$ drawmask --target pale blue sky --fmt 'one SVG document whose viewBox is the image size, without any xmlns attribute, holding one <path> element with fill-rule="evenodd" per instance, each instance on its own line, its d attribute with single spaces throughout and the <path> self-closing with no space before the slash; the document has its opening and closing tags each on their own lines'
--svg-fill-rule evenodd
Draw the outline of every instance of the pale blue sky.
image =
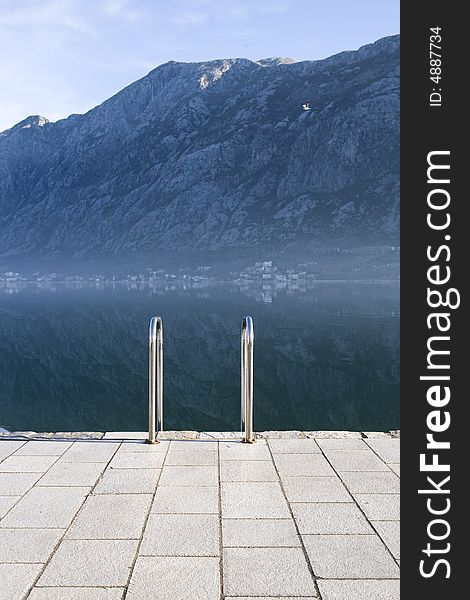
<svg viewBox="0 0 470 600">
<path fill-rule="evenodd" d="M 169 60 L 200 61 L 218 58 L 241 57 L 256 59 L 274 56 L 289 56 L 298 60 L 322 58 L 343 50 L 353 49 L 382 37 L 399 33 L 399 0 L 244 0 L 229 2 L 218 0 L 0 0 L 0 132 L 31 114 L 41 114 L 52 120 L 87 111 L 160 64 Z"/>
</svg>

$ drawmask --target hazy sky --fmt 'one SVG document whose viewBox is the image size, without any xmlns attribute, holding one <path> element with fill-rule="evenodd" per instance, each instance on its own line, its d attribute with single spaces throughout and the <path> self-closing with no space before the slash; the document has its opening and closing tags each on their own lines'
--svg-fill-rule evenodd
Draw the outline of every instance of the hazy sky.
<svg viewBox="0 0 470 600">
<path fill-rule="evenodd" d="M 200 61 L 218 58 L 241 57 L 256 59 L 274 56 L 289 56 L 296 59 L 319 59 L 343 50 L 353 49 L 382 37 L 399 32 L 399 0 L 84 0 L 0 0 L 0 131 L 33 114 L 41 114 L 52 120 L 87 111 L 160 64 L 169 60 Z"/>
</svg>

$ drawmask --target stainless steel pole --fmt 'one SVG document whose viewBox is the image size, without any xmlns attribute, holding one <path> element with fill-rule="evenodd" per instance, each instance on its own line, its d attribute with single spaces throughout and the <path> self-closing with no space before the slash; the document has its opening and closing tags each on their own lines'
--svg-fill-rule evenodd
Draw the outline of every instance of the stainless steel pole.
<svg viewBox="0 0 470 600">
<path fill-rule="evenodd" d="M 147 443 L 153 444 L 158 443 L 156 435 L 161 430 L 163 425 L 163 334 L 162 319 L 159 317 L 152 317 L 149 328 L 149 433 Z M 155 426 L 156 416 L 157 414 L 157 429 Z M 154 401 L 157 395 L 157 405 Z"/>
<path fill-rule="evenodd" d="M 250 316 L 246 316 L 243 320 L 242 324 L 241 345 L 241 421 L 243 436 L 243 442 L 248 443 L 254 443 L 255 439 L 253 431 L 253 361 L 254 339 L 254 332 L 253 321 Z"/>
<path fill-rule="evenodd" d="M 242 323 L 241 338 L 241 346 L 240 350 L 241 360 L 241 429 L 243 436 L 245 435 L 246 423 L 246 319 L 243 319 Z"/>
<path fill-rule="evenodd" d="M 162 320 L 159 316 L 157 319 L 157 433 L 163 431 L 163 327 Z"/>
</svg>

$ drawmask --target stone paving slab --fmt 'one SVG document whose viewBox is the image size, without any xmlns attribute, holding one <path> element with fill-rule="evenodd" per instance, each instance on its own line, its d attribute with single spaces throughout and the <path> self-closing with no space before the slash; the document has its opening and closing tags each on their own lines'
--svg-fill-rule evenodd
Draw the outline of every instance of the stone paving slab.
<svg viewBox="0 0 470 600">
<path fill-rule="evenodd" d="M 21 600 L 32 586 L 34 583 L 42 568 L 42 564 L 0 564 L 0 600 Z"/>
<path fill-rule="evenodd" d="M 161 470 L 157 469 L 107 469 L 94 490 L 94 494 L 131 494 L 135 493 L 148 494 L 154 493 Z"/>
<path fill-rule="evenodd" d="M 300 502 L 312 503 L 325 502 L 353 502 L 353 499 L 346 488 L 338 477 L 282 477 L 282 481 L 289 502 L 293 503 Z"/>
<path fill-rule="evenodd" d="M 171 442 L 163 440 L 156 444 L 148 444 L 142 439 L 135 440 L 124 440 L 119 447 L 116 454 L 131 453 L 137 453 L 141 452 L 146 453 L 159 453 L 161 452 L 166 453 L 168 450 L 170 443 Z"/>
<path fill-rule="evenodd" d="M 282 598 L 286 600 L 399 600 L 399 439 L 396 432 L 262 432 L 254 445 L 243 444 L 235 432 L 168 432 L 158 445 L 145 444 L 145 432 L 113 432 L 109 434 L 24 434 L 25 439 L 11 439 L 0 435 L 0 600 L 139 600 L 155 593 L 162 600 L 237 600 Z"/>
<path fill-rule="evenodd" d="M 94 486 L 105 467 L 105 463 L 72 463 L 62 462 L 60 458 L 38 482 L 37 486 L 74 487 Z M 34 458 L 25 456 L 24 458 Z"/>
<path fill-rule="evenodd" d="M 198 452 L 196 453 L 206 452 L 210 452 L 217 453 L 219 445 L 217 441 L 208 439 L 200 440 L 183 439 L 181 440 L 174 440 L 171 442 L 169 452 L 177 451 Z"/>
<path fill-rule="evenodd" d="M 166 466 L 216 466 L 218 461 L 218 455 L 216 451 L 198 451 L 183 449 L 172 450 L 168 452 L 165 462 Z"/>
<path fill-rule="evenodd" d="M 373 534 L 373 530 L 359 508 L 354 503 L 307 503 L 305 504 L 293 504 L 292 509 L 299 531 L 302 534 Z"/>
<path fill-rule="evenodd" d="M 365 440 L 367 444 L 384 462 L 398 464 L 400 461 L 400 440 L 398 439 L 378 438 L 380 439 L 371 439 Z"/>
<path fill-rule="evenodd" d="M 0 522 L 0 528 L 36 528 L 67 528 L 69 524 L 83 502 L 90 488 L 72 487 L 35 487 L 30 490 L 11 510 Z"/>
<path fill-rule="evenodd" d="M 4 459 L 0 464 L 0 472 L 23 473 L 45 473 L 57 460 L 58 456 L 22 456 L 12 455 Z"/>
<path fill-rule="evenodd" d="M 399 578 L 399 568 L 379 538 L 374 535 L 303 535 L 303 539 L 314 573 L 323 578 L 348 579 L 393 578 Z"/>
<path fill-rule="evenodd" d="M 288 518 L 290 515 L 287 503 L 282 492 L 281 487 L 278 482 L 221 482 L 222 514 L 224 518 Z"/>
<path fill-rule="evenodd" d="M 103 439 L 120 440 L 118 441 L 129 440 L 133 440 L 144 441 L 148 437 L 148 433 L 143 431 L 142 432 L 138 431 L 134 431 L 130 432 L 105 432 Z"/>
<path fill-rule="evenodd" d="M 91 586 L 95 587 L 112 586 L 126 586 L 137 549 L 137 541 L 131 540 L 64 540 L 61 544 L 38 581 L 37 586 Z"/>
<path fill-rule="evenodd" d="M 346 452 L 342 450 L 334 450 L 328 449 L 324 451 L 327 458 L 335 470 L 339 472 L 349 472 L 356 471 L 360 472 L 383 471 L 387 471 L 388 469 L 387 465 L 376 455 L 370 450 L 350 450 Z"/>
<path fill-rule="evenodd" d="M 349 491 L 354 494 L 359 493 L 381 493 L 398 494 L 400 490 L 399 485 L 400 480 L 395 473 L 390 471 L 386 472 L 340 472 L 339 474 Z"/>
<path fill-rule="evenodd" d="M 60 456 L 72 445 L 72 441 L 54 440 L 52 441 L 37 441 L 33 444 L 24 444 L 15 452 L 15 456 L 21 456 L 25 455 L 32 456 Z"/>
<path fill-rule="evenodd" d="M 372 521 L 372 524 L 394 557 L 398 560 L 400 559 L 400 525 L 398 521 Z"/>
<path fill-rule="evenodd" d="M 162 452 L 158 453 L 141 453 L 143 452 L 131 453 L 116 453 L 110 463 L 108 468 L 115 469 L 160 469 L 163 465 L 164 455 Z"/>
<path fill-rule="evenodd" d="M 354 494 L 354 499 L 362 510 L 367 518 L 374 521 L 392 520 L 399 521 L 400 517 L 400 498 L 399 494 L 375 494 Z"/>
<path fill-rule="evenodd" d="M 224 553 L 224 590 L 227 595 L 271 596 L 292 594 L 298 596 L 316 596 L 316 588 L 303 553 L 300 548 L 225 548 Z"/>
<path fill-rule="evenodd" d="M 162 487 L 158 486 L 151 509 L 152 513 L 194 514 L 219 514 L 219 492 L 218 487 L 200 487 L 170 486 Z"/>
<path fill-rule="evenodd" d="M 99 441 L 76 441 L 62 456 L 62 462 L 77 462 L 82 463 L 86 462 L 95 463 L 102 462 L 107 463 L 112 457 L 118 447 L 118 443 Z"/>
<path fill-rule="evenodd" d="M 341 438 L 327 437 L 325 438 L 316 438 L 315 441 L 318 445 L 323 451 L 330 450 L 358 450 L 367 449 L 363 438 Z"/>
<path fill-rule="evenodd" d="M 20 498 L 20 496 L 0 496 L 0 519 L 4 517 L 7 513 L 16 503 Z"/>
<path fill-rule="evenodd" d="M 181 486 L 198 487 L 217 486 L 218 482 L 218 474 L 216 466 L 165 466 L 161 474 L 160 483 L 161 486 Z"/>
<path fill-rule="evenodd" d="M 219 520 L 218 515 L 204 514 L 151 514 L 148 520 L 140 549 L 140 556 L 219 556 Z"/>
<path fill-rule="evenodd" d="M 5 496 L 21 496 L 27 492 L 41 477 L 41 473 L 0 473 L 0 495 Z"/>
<path fill-rule="evenodd" d="M 65 529 L 2 529 L 0 533 L 1 544 L 0 545 L 0 564 L 5 563 L 45 563 L 64 533 Z"/>
<path fill-rule="evenodd" d="M 136 562 L 130 582 L 126 599 L 131 600 L 141 600 L 149 597 L 149 591 L 154 590 L 159 600 L 193 600 L 200 598 L 206 600 L 220 600 L 220 569 L 219 558 L 205 557 L 139 557 Z"/>
<path fill-rule="evenodd" d="M 318 584 L 323 600 L 400 600 L 399 580 L 344 580 L 340 581 L 336 580 L 319 580 Z"/>
<path fill-rule="evenodd" d="M 3 461 L 4 459 L 20 449 L 26 442 L 24 441 L 20 441 L 8 440 L 2 439 L 0 446 L 0 461 Z"/>
<path fill-rule="evenodd" d="M 298 477 L 330 477 L 335 475 L 334 470 L 324 456 L 312 453 L 313 454 L 279 454 L 274 457 L 276 466 L 281 476 Z"/>
<path fill-rule="evenodd" d="M 299 454 L 320 453 L 321 451 L 315 439 L 308 440 L 302 439 L 269 439 L 268 444 L 271 450 L 275 454 Z"/>
<path fill-rule="evenodd" d="M 239 441 L 223 441 L 219 443 L 220 457 L 221 460 L 271 460 L 271 457 L 268 446 L 264 440 L 260 440 L 253 444 L 244 444 Z"/>
<path fill-rule="evenodd" d="M 46 587 L 40 588 L 36 587 L 32 591 L 27 600 L 122 600 L 125 588 L 108 588 L 86 587 L 67 588 L 61 587 Z"/>
<path fill-rule="evenodd" d="M 223 519 L 222 526 L 224 547 L 296 547 L 301 545 L 294 523 L 291 519 Z"/>
<path fill-rule="evenodd" d="M 141 539 L 142 533 L 152 498 L 152 494 L 120 494 L 114 495 L 104 494 L 89 496 L 86 500 L 67 533 L 67 538 L 80 539 Z"/>
<path fill-rule="evenodd" d="M 278 476 L 272 461 L 221 461 L 220 470 L 220 477 L 221 481 L 259 482 L 260 481 L 278 481 Z"/>
</svg>

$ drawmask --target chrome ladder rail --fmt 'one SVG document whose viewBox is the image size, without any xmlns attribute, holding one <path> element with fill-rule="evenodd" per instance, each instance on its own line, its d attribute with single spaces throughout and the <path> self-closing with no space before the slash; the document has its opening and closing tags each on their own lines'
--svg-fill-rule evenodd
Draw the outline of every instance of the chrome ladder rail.
<svg viewBox="0 0 470 600">
<path fill-rule="evenodd" d="M 161 317 L 155 316 L 151 318 L 149 328 L 149 434 L 146 443 L 153 444 L 159 443 L 157 436 L 163 429 L 163 327 Z"/>
<path fill-rule="evenodd" d="M 246 316 L 242 321 L 241 340 L 241 425 L 243 437 L 242 440 L 245 443 L 255 443 L 255 439 L 253 431 L 253 361 L 254 339 L 254 332 L 253 321 L 250 316 Z"/>
<path fill-rule="evenodd" d="M 161 317 L 153 316 L 150 322 L 149 331 L 149 434 L 146 442 L 150 444 L 159 443 L 157 436 L 159 432 L 163 431 L 163 326 Z M 242 321 L 241 344 L 241 423 L 243 436 L 242 441 L 246 443 L 255 443 L 255 438 L 253 430 L 253 366 L 254 332 L 253 319 L 247 315 Z"/>
</svg>

